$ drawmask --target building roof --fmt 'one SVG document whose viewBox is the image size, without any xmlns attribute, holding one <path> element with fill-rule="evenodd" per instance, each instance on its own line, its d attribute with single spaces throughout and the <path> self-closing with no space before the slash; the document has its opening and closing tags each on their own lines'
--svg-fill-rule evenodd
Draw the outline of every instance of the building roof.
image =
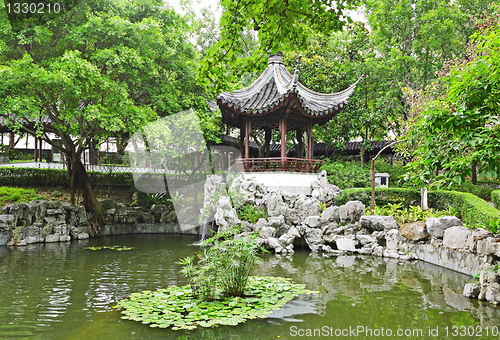
<svg viewBox="0 0 500 340">
<path fill-rule="evenodd" d="M 223 115 L 223 121 L 229 125 L 238 126 L 234 116 L 240 114 L 250 116 L 258 116 L 267 114 L 282 108 L 294 110 L 306 117 L 313 118 L 315 123 L 324 124 L 328 119 L 347 105 L 348 101 L 360 79 L 343 91 L 329 94 L 322 94 L 309 89 L 298 81 L 300 60 L 293 75 L 287 70 L 282 61 L 280 52 L 276 55 L 270 56 L 267 68 L 253 84 L 241 90 L 221 93 L 216 98 Z"/>
</svg>

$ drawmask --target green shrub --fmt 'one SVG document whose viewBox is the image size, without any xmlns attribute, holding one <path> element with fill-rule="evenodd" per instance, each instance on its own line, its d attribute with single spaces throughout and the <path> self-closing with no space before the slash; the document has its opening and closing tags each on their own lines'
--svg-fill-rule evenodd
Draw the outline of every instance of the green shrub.
<svg viewBox="0 0 500 340">
<path fill-rule="evenodd" d="M 498 216 L 498 210 L 494 208 L 487 202 L 473 194 L 453 191 L 437 190 L 439 191 L 428 191 L 428 197 L 429 207 L 438 211 L 445 210 L 457 212 L 459 218 L 465 223 L 473 227 L 483 226 L 485 222 L 493 219 L 497 220 Z M 419 190 L 402 188 L 376 188 L 375 193 L 375 205 L 382 207 L 391 204 L 401 203 L 401 207 L 408 207 L 414 199 L 419 202 L 421 198 Z M 348 201 L 357 200 L 361 201 L 365 206 L 370 207 L 371 188 L 355 188 L 341 191 L 334 199 L 336 205 L 340 205 L 344 204 Z"/>
<path fill-rule="evenodd" d="M 500 209 L 500 190 L 495 190 L 491 192 L 491 199 L 497 209 Z"/>
<path fill-rule="evenodd" d="M 410 205 L 412 201 L 416 200 L 420 203 L 420 192 L 419 190 L 404 188 L 379 188 L 375 188 L 375 204 L 378 206 L 385 206 L 389 204 L 396 204 L 400 203 L 406 207 Z M 349 201 L 358 200 L 362 202 L 366 206 L 370 206 L 371 200 L 371 188 L 354 188 L 352 189 L 347 189 L 340 192 L 334 199 L 336 205 L 342 205 Z"/>
<path fill-rule="evenodd" d="M 485 220 L 496 219 L 498 218 L 498 210 L 492 207 L 489 203 L 478 197 L 470 193 L 466 193 L 453 191 L 438 190 L 440 191 L 429 191 L 428 196 L 430 206 L 438 210 L 443 210 L 451 206 L 457 211 L 463 222 L 473 227 L 483 226 Z"/>
<path fill-rule="evenodd" d="M 370 185 L 370 171 L 369 167 L 361 168 L 361 166 L 353 162 L 347 162 L 343 163 L 339 162 L 333 162 L 327 159 L 326 159 L 319 171 L 324 170 L 327 172 L 327 178 L 330 183 L 335 185 L 342 189 L 361 187 L 366 187 Z"/>
<path fill-rule="evenodd" d="M 249 237 L 234 237 L 241 232 L 241 228 L 237 227 L 233 227 L 227 231 L 216 233 L 215 236 L 205 241 L 202 245 L 204 247 L 203 251 L 198 253 L 199 261 L 195 265 L 193 257 L 188 257 L 179 261 L 183 268 L 181 271 L 189 281 L 194 290 L 195 294 L 204 300 L 208 301 L 213 299 L 217 288 L 221 289 L 224 296 L 243 296 L 250 276 L 259 261 L 258 252 L 260 248 L 255 242 L 256 234 L 254 234 Z"/>
<path fill-rule="evenodd" d="M 454 184 L 448 187 L 446 187 L 446 190 L 453 191 L 466 192 L 471 193 L 485 200 L 486 200 L 490 199 L 491 195 L 491 193 L 494 189 L 490 187 L 485 186 L 481 186 L 473 184 L 470 180 L 468 180 L 463 183 L 459 185 L 458 184 Z"/>
<path fill-rule="evenodd" d="M 266 210 L 262 208 L 260 208 L 251 204 L 246 203 L 241 206 L 237 209 L 237 214 L 238 218 L 242 221 L 247 221 L 251 223 L 255 223 L 261 218 L 268 219 L 268 216 Z"/>
</svg>

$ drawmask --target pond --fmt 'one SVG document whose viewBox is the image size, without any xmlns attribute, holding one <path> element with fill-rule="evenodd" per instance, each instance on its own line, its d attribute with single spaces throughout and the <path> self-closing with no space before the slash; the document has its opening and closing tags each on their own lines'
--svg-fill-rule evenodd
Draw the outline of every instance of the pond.
<svg viewBox="0 0 500 340">
<path fill-rule="evenodd" d="M 125 235 L 65 243 L 37 244 L 17 248 L 0 247 L 0 339 L 202 339 L 308 339 L 312 338 L 393 339 L 471 339 L 476 338 L 499 339 L 500 309 L 468 300 L 461 295 L 464 284 L 473 278 L 423 262 L 401 262 L 364 256 L 333 256 L 328 258 L 301 250 L 290 257 L 278 257 L 272 254 L 264 254 L 257 274 L 292 277 L 297 283 L 305 283 L 309 289 L 318 290 L 320 294 L 300 296 L 266 319 L 252 320 L 240 325 L 196 330 L 191 332 L 152 328 L 137 322 L 121 319 L 121 313 L 112 308 L 120 300 L 135 292 L 186 284 L 179 272 L 178 259 L 194 254 L 198 247 L 190 245 L 198 239 L 192 236 L 172 235 Z M 107 249 L 91 251 L 83 247 L 120 245 L 133 246 L 133 250 L 120 252 Z"/>
</svg>

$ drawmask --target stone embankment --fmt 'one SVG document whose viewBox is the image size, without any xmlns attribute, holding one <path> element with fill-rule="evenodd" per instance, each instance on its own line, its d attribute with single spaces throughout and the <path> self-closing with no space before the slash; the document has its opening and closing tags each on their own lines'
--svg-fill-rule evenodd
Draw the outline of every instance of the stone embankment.
<svg viewBox="0 0 500 340">
<path fill-rule="evenodd" d="M 292 254 L 297 247 L 307 247 L 313 252 L 332 254 L 356 253 L 405 260 L 421 260 L 473 276 L 481 271 L 481 283 L 472 295 L 496 304 L 500 303 L 500 289 L 498 273 L 491 270 L 484 274 L 485 270 L 497 264 L 500 258 L 500 236 L 485 230 L 471 230 L 465 227 L 459 219 L 453 216 L 437 218 L 428 218 L 425 223 L 411 223 L 400 226 L 393 217 L 364 215 L 365 207 L 360 201 L 350 201 L 341 206 L 333 206 L 333 196 L 338 192 L 326 182 L 325 174 L 319 174 L 312 196 L 283 194 L 279 191 L 270 190 L 259 183 L 236 178 L 228 188 L 229 195 L 219 195 L 218 205 L 212 209 L 215 221 L 219 228 L 224 229 L 231 225 L 239 224 L 243 226 L 243 234 L 255 231 L 260 231 L 259 243 L 278 254 Z M 240 221 L 232 204 L 229 196 L 238 197 L 239 204 L 252 204 L 266 210 L 268 216 L 267 220 L 262 218 L 255 223 Z M 215 179 L 206 183 L 215 183 L 221 188 L 221 181 Z M 216 190 L 209 189 L 205 192 L 215 192 Z"/>
<path fill-rule="evenodd" d="M 88 239 L 92 229 L 90 223 L 90 215 L 86 212 L 84 207 L 56 201 L 49 201 L 37 200 L 30 203 L 13 204 L 3 207 L 0 217 L 0 245 L 11 245 L 20 246 L 33 243 L 68 241 L 75 239 Z M 149 210 L 142 207 L 129 207 L 120 203 L 116 203 L 111 200 L 104 200 L 99 203 L 106 209 L 105 224 L 101 229 L 100 234 L 104 236 L 107 235 L 143 233 L 173 233 L 198 234 L 200 227 L 182 228 L 176 222 L 175 211 L 164 205 L 153 205 Z"/>
</svg>

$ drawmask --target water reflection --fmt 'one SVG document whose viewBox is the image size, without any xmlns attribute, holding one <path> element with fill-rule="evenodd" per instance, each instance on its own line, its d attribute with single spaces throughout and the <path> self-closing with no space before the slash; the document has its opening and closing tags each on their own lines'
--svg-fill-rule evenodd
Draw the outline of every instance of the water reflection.
<svg viewBox="0 0 500 340">
<path fill-rule="evenodd" d="M 265 254 L 257 272 L 261 275 L 291 276 L 296 282 L 305 283 L 309 289 L 318 290 L 321 294 L 301 296 L 264 320 L 253 320 L 235 327 L 225 327 L 181 333 L 169 330 L 153 329 L 139 323 L 121 320 L 121 315 L 112 308 L 118 301 L 137 291 L 158 289 L 173 284 L 186 284 L 179 272 L 178 260 L 195 252 L 198 248 L 190 245 L 197 239 L 186 236 L 164 235 L 136 235 L 104 238 L 80 242 L 49 244 L 35 244 L 20 248 L 0 247 L 0 338 L 85 339 L 201 339 L 277 339 L 290 339 L 290 326 L 316 328 L 324 326 L 333 327 L 398 327 L 427 329 L 431 327 L 449 327 L 456 325 L 496 326 L 500 317 L 500 309 L 465 299 L 461 294 L 464 283 L 472 281 L 470 277 L 422 262 L 401 262 L 391 259 L 386 260 L 367 256 L 351 256 L 325 257 L 302 252 L 286 257 Z M 135 247 L 133 251 L 118 252 L 109 250 L 97 251 L 83 250 L 87 245 L 125 245 Z"/>
</svg>

